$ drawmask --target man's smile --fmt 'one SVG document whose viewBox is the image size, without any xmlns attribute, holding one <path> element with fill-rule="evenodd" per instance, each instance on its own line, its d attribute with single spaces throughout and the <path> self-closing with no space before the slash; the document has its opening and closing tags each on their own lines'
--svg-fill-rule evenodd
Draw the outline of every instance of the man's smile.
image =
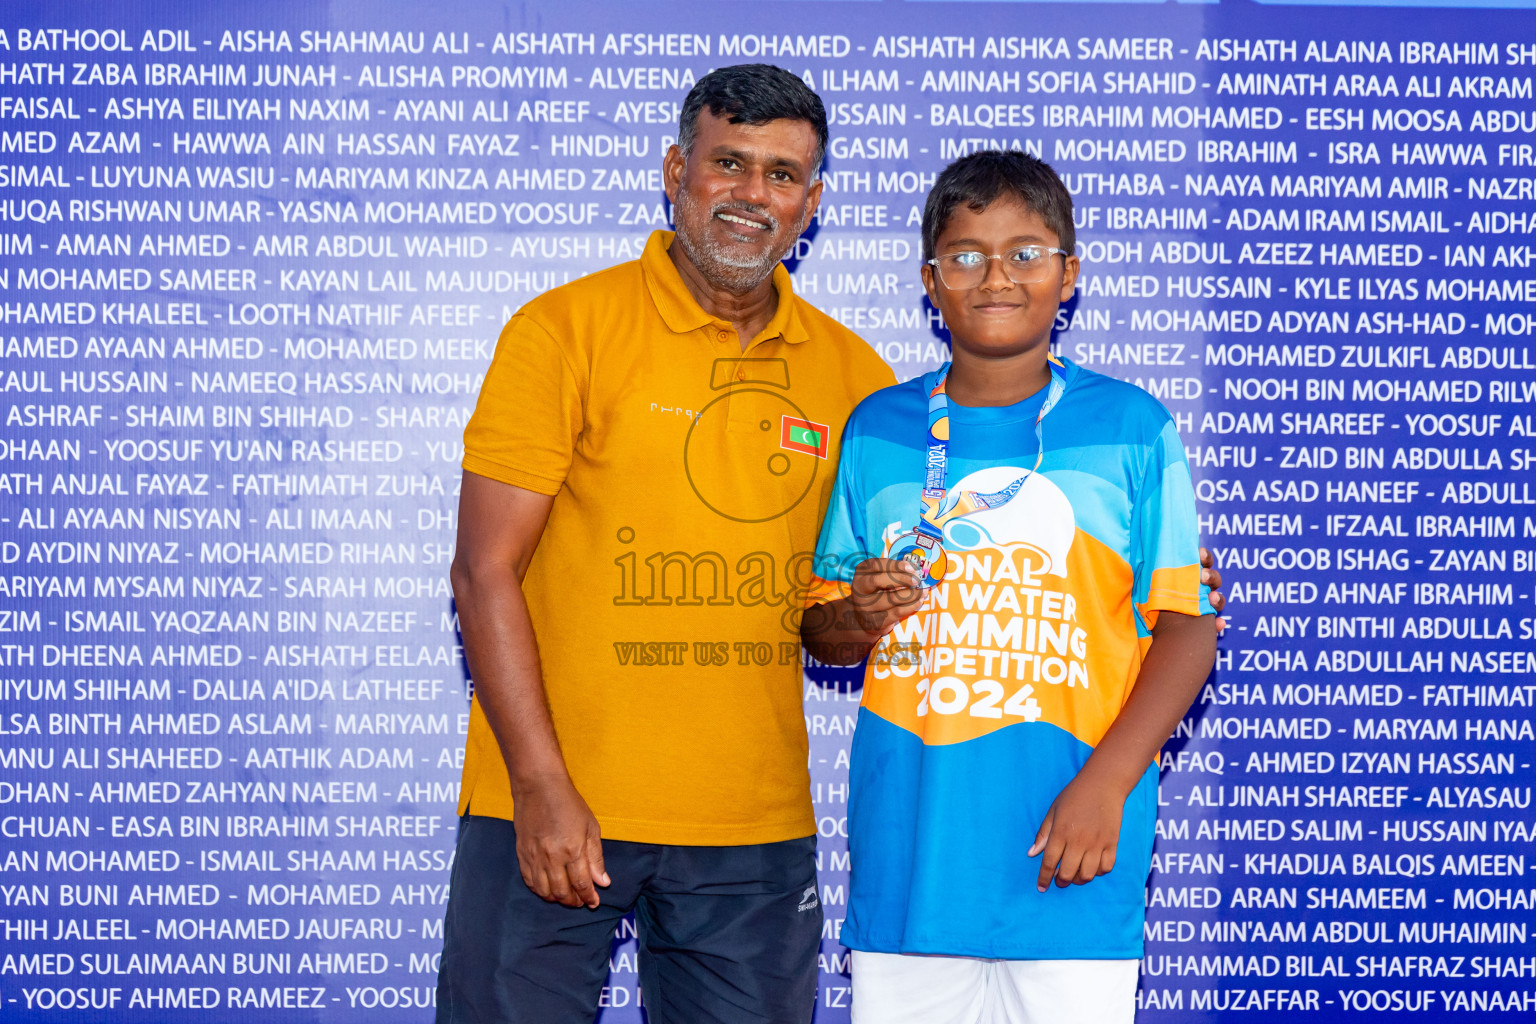
<svg viewBox="0 0 1536 1024">
<path fill-rule="evenodd" d="M 743 214 L 727 211 L 717 211 L 715 216 L 729 223 L 741 226 L 755 232 L 765 232 L 771 230 L 772 224 L 762 220 L 752 219 Z"/>
</svg>

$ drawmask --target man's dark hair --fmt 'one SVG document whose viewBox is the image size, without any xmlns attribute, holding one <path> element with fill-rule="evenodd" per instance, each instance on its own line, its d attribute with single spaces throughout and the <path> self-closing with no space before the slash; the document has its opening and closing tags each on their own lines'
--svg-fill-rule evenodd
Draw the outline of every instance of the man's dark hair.
<svg viewBox="0 0 1536 1024">
<path fill-rule="evenodd" d="M 956 206 L 963 203 L 978 213 L 1000 198 L 1011 198 L 1036 213 L 1057 236 L 1061 248 L 1073 253 L 1075 246 L 1072 197 L 1051 166 L 1034 156 L 1018 151 L 983 150 L 970 154 L 952 163 L 940 173 L 927 197 L 922 224 L 923 258 L 934 258 L 938 238 Z"/>
<path fill-rule="evenodd" d="M 728 116 L 730 123 L 760 126 L 775 120 L 793 120 L 806 122 L 815 130 L 818 140 L 812 171 L 814 176 L 818 173 L 828 145 L 829 136 L 825 108 L 819 96 L 794 74 L 773 65 L 761 64 L 743 64 L 716 69 L 699 80 L 685 98 L 680 113 L 677 143 L 685 157 L 690 153 L 695 138 L 697 117 L 706 106 L 714 116 Z"/>
</svg>

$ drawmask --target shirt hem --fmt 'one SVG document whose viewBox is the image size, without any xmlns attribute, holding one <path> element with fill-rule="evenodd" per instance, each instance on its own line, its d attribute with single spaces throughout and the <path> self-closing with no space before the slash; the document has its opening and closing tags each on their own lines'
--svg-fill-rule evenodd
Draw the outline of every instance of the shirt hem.
<svg viewBox="0 0 1536 1024">
<path fill-rule="evenodd" d="M 815 834 L 814 820 L 802 817 L 778 822 L 755 822 L 749 825 L 701 825 L 693 823 L 682 826 L 672 823 L 619 819 L 597 815 L 603 838 L 662 845 L 713 846 L 745 846 L 801 839 Z"/>
<path fill-rule="evenodd" d="M 814 820 L 803 817 L 777 822 L 711 826 L 692 823 L 685 825 L 673 823 L 614 818 L 598 814 L 597 818 L 603 839 L 607 840 L 677 846 L 747 846 L 801 839 L 816 834 Z M 473 800 L 460 813 L 515 821 L 515 814 L 505 813 L 502 809 L 475 805 Z"/>
<path fill-rule="evenodd" d="M 847 948 L 863 952 L 909 955 L 957 956 L 985 959 L 1012 960 L 1138 960 L 1144 958 L 1144 946 L 1140 943 L 1129 946 L 1061 947 L 1045 947 L 976 943 L 973 938 L 968 940 L 941 936 L 929 936 L 919 941 L 900 943 L 870 941 L 844 931 L 840 940 Z"/>
</svg>

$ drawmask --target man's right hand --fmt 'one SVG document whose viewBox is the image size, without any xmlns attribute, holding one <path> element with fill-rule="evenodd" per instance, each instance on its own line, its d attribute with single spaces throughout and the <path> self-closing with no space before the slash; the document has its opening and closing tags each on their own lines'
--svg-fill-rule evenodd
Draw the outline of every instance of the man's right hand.
<svg viewBox="0 0 1536 1024">
<path fill-rule="evenodd" d="M 611 880 L 605 870 L 599 824 L 569 778 L 544 781 L 514 790 L 516 847 L 522 879 L 530 890 L 545 900 L 571 907 L 597 907 L 600 902 L 597 888 L 609 886 Z"/>
</svg>

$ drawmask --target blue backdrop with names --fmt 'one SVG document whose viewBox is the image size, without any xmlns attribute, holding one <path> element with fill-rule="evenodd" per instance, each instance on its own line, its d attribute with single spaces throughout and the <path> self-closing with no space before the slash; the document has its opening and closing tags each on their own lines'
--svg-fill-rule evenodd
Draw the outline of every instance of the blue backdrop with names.
<svg viewBox="0 0 1536 1024">
<path fill-rule="evenodd" d="M 1536 824 L 1531 816 L 1536 690 L 1536 357 L 1536 15 L 1530 4 L 728 2 L 104 4 L 11 1 L 0 14 L 0 1021 L 428 1021 L 432 1011 L 470 690 L 445 572 L 453 550 L 461 435 L 500 326 L 530 296 L 629 257 L 669 218 L 659 174 L 686 89 L 711 67 L 765 60 L 801 74 L 827 102 L 832 136 L 821 215 L 790 261 L 799 292 L 870 341 L 905 380 L 945 359 L 945 334 L 919 288 L 918 213 L 938 169 L 976 148 L 1024 148 L 1055 165 L 1075 195 L 1083 281 L 1058 318 L 1058 350 L 1090 368 L 1137 382 L 1173 410 L 1193 464 L 1203 534 L 1227 579 L 1232 611 L 1214 675 L 1165 751 L 1139 1021 L 1523 1020 L 1536 1006 Z M 846 758 L 859 693 L 847 674 L 811 673 L 805 695 L 826 915 L 818 1021 L 848 1020 Z M 603 1022 L 642 1021 L 632 926 L 616 935 Z"/>
</svg>

